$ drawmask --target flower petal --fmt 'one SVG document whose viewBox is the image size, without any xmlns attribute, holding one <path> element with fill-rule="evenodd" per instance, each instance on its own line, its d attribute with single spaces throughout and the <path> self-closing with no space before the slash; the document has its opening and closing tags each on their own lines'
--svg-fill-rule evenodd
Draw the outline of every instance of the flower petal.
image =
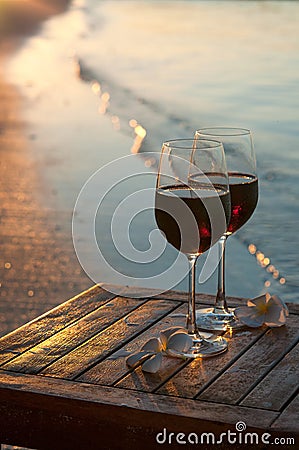
<svg viewBox="0 0 299 450">
<path fill-rule="evenodd" d="M 156 338 L 151 338 L 141 347 L 141 351 L 150 351 L 156 353 L 162 351 L 162 344 L 160 339 Z"/>
<path fill-rule="evenodd" d="M 170 336 L 168 340 L 167 347 L 169 349 L 174 350 L 179 352 L 183 352 L 187 351 L 191 348 L 193 344 L 193 340 L 191 336 L 185 332 L 177 331 Z"/>
<path fill-rule="evenodd" d="M 178 331 L 181 331 L 187 333 L 187 330 L 184 328 L 180 326 L 176 326 L 178 327 L 171 327 L 161 331 L 160 334 L 160 338 L 164 351 L 167 347 L 167 342 L 170 336 L 174 333 Z"/>
<path fill-rule="evenodd" d="M 286 316 L 290 315 L 289 314 L 289 311 L 287 306 L 283 300 L 279 297 L 276 295 L 274 295 L 270 297 L 269 302 L 271 301 L 272 302 L 275 304 L 280 305 L 283 310 Z"/>
<path fill-rule="evenodd" d="M 242 306 L 244 307 L 239 307 L 235 309 L 234 313 L 238 319 L 239 321 L 248 326 L 251 327 L 255 328 L 260 326 L 263 325 L 265 315 L 263 314 L 258 313 L 258 312 L 256 307 L 250 307 Z"/>
<path fill-rule="evenodd" d="M 178 326 L 174 327 L 171 327 L 164 330 L 162 330 L 160 334 L 163 334 L 168 339 L 171 335 L 172 334 L 178 331 L 180 331 L 186 333 L 187 333 L 187 331 L 184 327 Z"/>
<path fill-rule="evenodd" d="M 279 326 L 281 313 L 283 313 L 283 309 L 278 305 L 272 304 L 269 303 L 268 309 L 265 315 L 265 323 L 272 323 L 274 327 L 276 323 Z"/>
<path fill-rule="evenodd" d="M 150 373 L 155 373 L 160 369 L 162 362 L 162 353 L 160 352 L 147 359 L 142 365 L 142 371 Z"/>
<path fill-rule="evenodd" d="M 126 363 L 130 368 L 134 368 L 143 361 L 150 355 L 154 353 L 153 352 L 145 351 L 140 351 L 138 352 L 133 354 L 126 359 Z"/>
<path fill-rule="evenodd" d="M 160 332 L 160 340 L 162 344 L 162 350 L 166 350 L 167 346 L 167 339 L 166 334 L 165 336 L 163 332 L 164 331 Z"/>
<path fill-rule="evenodd" d="M 286 321 L 286 316 L 285 316 L 282 311 L 281 314 L 278 320 L 273 321 L 266 318 L 265 323 L 268 327 L 280 327 L 284 325 L 285 325 Z"/>
<path fill-rule="evenodd" d="M 279 327 L 285 324 L 287 315 L 288 315 L 288 309 L 284 302 L 277 296 L 273 296 L 268 298 L 267 305 L 267 311 L 265 315 L 265 323 L 267 326 L 274 327 Z"/>
<path fill-rule="evenodd" d="M 254 306 L 261 307 L 261 306 L 266 304 L 267 300 L 267 298 L 265 294 L 263 295 L 262 295 L 253 299 L 249 299 L 247 302 L 247 306 L 250 307 Z"/>
</svg>

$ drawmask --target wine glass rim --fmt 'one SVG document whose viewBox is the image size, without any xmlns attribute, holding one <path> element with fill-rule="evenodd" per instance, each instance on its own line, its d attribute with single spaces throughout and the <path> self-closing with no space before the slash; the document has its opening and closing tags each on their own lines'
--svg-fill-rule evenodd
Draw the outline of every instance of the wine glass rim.
<svg viewBox="0 0 299 450">
<path fill-rule="evenodd" d="M 182 149 L 193 149 L 194 147 L 194 141 L 195 141 L 194 137 L 192 138 L 185 138 L 171 139 L 163 142 L 163 146 L 172 147 Z M 205 138 L 197 138 L 196 141 L 211 143 L 212 143 L 216 144 L 212 147 L 207 147 L 203 149 L 202 150 L 208 149 L 206 150 L 208 150 L 212 148 L 222 147 L 223 144 L 219 141 L 215 139 Z M 187 142 L 191 144 L 189 145 L 183 145 L 183 142 Z"/>
<path fill-rule="evenodd" d="M 236 136 L 249 135 L 252 133 L 249 129 L 241 127 L 215 126 L 217 127 L 206 127 L 196 130 L 195 134 L 199 134 L 202 133 L 208 136 L 223 136 L 223 131 L 226 130 L 225 136 Z M 216 133 L 219 132 L 219 134 Z M 211 131 L 213 130 L 214 132 Z"/>
</svg>

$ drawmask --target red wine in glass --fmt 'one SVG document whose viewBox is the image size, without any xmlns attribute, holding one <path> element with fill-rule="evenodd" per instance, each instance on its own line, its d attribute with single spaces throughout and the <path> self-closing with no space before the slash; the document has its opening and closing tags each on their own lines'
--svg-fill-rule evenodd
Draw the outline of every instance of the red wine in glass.
<svg viewBox="0 0 299 450">
<path fill-rule="evenodd" d="M 219 241 L 218 245 L 219 251 L 218 282 L 217 293 L 214 306 L 215 307 L 197 310 L 197 322 L 200 328 L 208 330 L 225 330 L 229 327 L 238 329 L 241 325 L 234 315 L 233 309 L 228 308 L 225 292 L 225 248 L 227 237 L 239 230 L 251 217 L 256 207 L 258 199 L 258 179 L 256 175 L 256 162 L 251 133 L 250 130 L 238 128 L 222 127 L 215 127 L 213 128 L 207 128 L 196 131 L 195 138 L 208 138 L 217 140 L 223 143 L 229 179 L 229 186 L 231 198 L 231 217 L 226 231 Z"/>
<path fill-rule="evenodd" d="M 195 274 L 197 258 L 214 244 L 226 231 L 230 217 L 230 197 L 228 179 L 223 146 L 219 141 L 204 139 L 177 139 L 163 143 L 160 159 L 155 194 L 155 216 L 158 227 L 170 244 L 187 257 L 189 265 L 189 284 L 188 307 L 186 317 L 186 328 L 192 345 L 189 349 L 169 350 L 172 356 L 184 358 L 204 358 L 219 354 L 227 349 L 227 341 L 221 336 L 213 336 L 207 340 L 200 334 L 196 321 L 195 284 L 196 278 Z"/>
<path fill-rule="evenodd" d="M 256 207 L 258 199 L 258 178 L 254 175 L 233 172 L 229 172 L 229 186 L 231 198 L 231 216 L 227 231 L 228 236 L 229 235 L 235 232 L 247 222 L 253 213 Z"/>
</svg>

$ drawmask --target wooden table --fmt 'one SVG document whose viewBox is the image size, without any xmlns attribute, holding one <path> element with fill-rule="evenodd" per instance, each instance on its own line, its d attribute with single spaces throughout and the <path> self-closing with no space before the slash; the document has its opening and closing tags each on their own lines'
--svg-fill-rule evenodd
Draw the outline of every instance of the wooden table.
<svg viewBox="0 0 299 450">
<path fill-rule="evenodd" d="M 182 313 L 186 312 L 186 295 L 172 291 L 149 299 L 147 290 L 140 290 L 140 298 L 134 298 L 137 289 L 125 288 L 120 296 L 109 292 L 97 285 L 0 339 L 0 442 L 40 449 L 97 449 L 196 448 L 192 443 L 198 438 L 202 448 L 211 448 L 211 442 L 222 439 L 223 443 L 214 448 L 244 448 L 245 433 L 248 439 L 259 439 L 254 448 L 269 448 L 261 440 L 286 439 L 284 448 L 297 448 L 291 443 L 298 433 L 298 412 L 299 398 L 296 394 L 298 386 L 298 307 L 293 305 L 286 326 L 274 329 L 267 328 L 247 329 L 226 336 L 230 342 L 228 351 L 215 357 L 203 360 L 187 360 L 165 357 L 160 371 L 155 374 L 144 374 L 139 367 L 132 371 L 126 366 L 122 348 L 130 352 L 137 351 L 146 340 L 168 327 L 182 323 Z M 201 304 L 212 304 L 212 296 L 197 297 Z M 236 445 L 227 445 L 228 433 L 231 439 L 237 438 Z M 230 304 L 240 304 L 240 299 L 230 299 Z M 164 440 L 172 445 L 161 444 Z M 185 446 L 178 441 L 190 443 Z"/>
</svg>

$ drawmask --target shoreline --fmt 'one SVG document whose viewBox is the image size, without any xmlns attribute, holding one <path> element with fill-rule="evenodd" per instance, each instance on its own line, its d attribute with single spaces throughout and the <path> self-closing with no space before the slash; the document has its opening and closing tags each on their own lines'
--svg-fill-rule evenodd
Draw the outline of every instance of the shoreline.
<svg viewBox="0 0 299 450">
<path fill-rule="evenodd" d="M 71 212 L 48 209 L 40 202 L 38 194 L 41 190 L 47 190 L 43 177 L 42 168 L 32 158 L 29 151 L 30 141 L 26 134 L 26 126 L 22 117 L 22 99 L 16 87 L 9 83 L 2 68 L 0 75 L 0 165 L 1 173 L 0 202 L 1 210 L 0 221 L 1 225 L 0 242 L 1 253 L 0 260 L 0 335 L 4 334 L 39 315 L 56 305 L 79 293 L 93 284 L 83 271 L 76 257 L 72 242 L 71 229 Z M 31 17 L 26 27 L 26 34 L 18 32 L 14 34 L 12 28 L 3 33 L 3 27 L 1 30 L 0 61 L 3 67 L 6 60 L 22 43 L 24 38 L 37 30 L 40 20 L 44 20 L 51 15 L 62 11 L 61 5 L 67 5 L 69 1 L 61 1 L 55 10 L 39 12 Z M 15 4 L 8 17 L 19 17 L 20 10 L 16 16 Z M 21 18 L 25 24 L 27 16 Z"/>
<path fill-rule="evenodd" d="M 56 210 L 59 231 L 70 227 L 70 215 L 81 188 L 95 170 L 122 156 L 130 154 L 135 130 L 129 123 L 132 118 L 146 130 L 145 150 L 159 149 L 162 139 L 195 129 L 197 120 L 204 121 L 207 126 L 216 122 L 236 125 L 234 114 L 240 113 L 249 128 L 253 128 L 261 179 L 261 200 L 251 223 L 232 239 L 227 255 L 228 272 L 227 289 L 229 294 L 254 297 L 266 288 L 288 301 L 298 302 L 298 297 L 295 267 L 296 255 L 285 234 L 273 243 L 272 237 L 280 222 L 273 212 L 277 203 L 275 187 L 281 186 L 279 198 L 286 211 L 288 236 L 295 242 L 294 226 L 297 215 L 291 201 L 296 183 L 294 166 L 289 163 L 287 158 L 295 157 L 296 141 L 287 131 L 296 132 L 288 118 L 292 111 L 284 100 L 284 88 L 277 91 L 284 113 L 287 129 L 272 127 L 281 116 L 273 104 L 273 113 L 266 119 L 252 103 L 251 98 L 244 92 L 244 100 L 250 109 L 245 112 L 239 108 L 241 102 L 219 85 L 219 116 L 215 115 L 214 101 L 206 103 L 207 98 L 215 100 L 215 94 L 204 74 L 199 81 L 208 89 L 198 90 L 198 82 L 192 76 L 186 92 L 183 84 L 178 87 L 173 81 L 184 80 L 185 71 L 180 72 L 181 64 L 176 64 L 175 76 L 166 87 L 162 61 L 151 73 L 152 51 L 143 45 L 146 37 L 152 35 L 152 25 L 146 26 L 144 35 L 137 27 L 137 34 L 131 35 L 129 24 L 141 22 L 142 14 L 132 16 L 124 3 L 123 9 L 108 2 L 100 9 L 96 3 L 90 3 L 90 8 L 83 8 L 81 2 L 74 2 L 66 12 L 45 22 L 36 35 L 27 39 L 7 61 L 5 68 L 8 79 L 16 85 L 22 99 L 19 111 L 24 122 L 28 153 L 35 165 L 33 172 L 42 177 L 35 192 L 43 207 L 50 209 L 49 217 Z M 257 55 L 259 69 L 256 73 L 258 85 L 263 85 L 265 74 L 271 82 L 280 84 L 281 74 L 272 74 L 264 65 L 265 45 Z M 259 10 L 253 7 L 255 19 L 252 29 L 255 43 L 259 35 Z M 211 279 L 210 286 L 199 286 L 197 290 L 214 293 L 216 282 Z M 131 50 L 125 38 L 126 34 L 141 46 Z M 213 47 L 209 39 L 200 33 L 199 40 L 208 49 Z M 296 79 L 290 74 L 283 77 L 286 86 L 291 87 Z M 265 19 L 277 24 L 280 19 L 276 11 L 274 19 L 265 13 Z M 270 152 L 267 143 L 277 131 L 277 137 Z M 283 157 L 280 146 L 283 142 L 291 144 Z M 200 96 L 203 91 L 202 103 L 197 106 L 192 92 Z M 264 104 L 272 104 L 270 92 L 265 91 Z M 269 267 L 260 266 L 259 255 L 264 255 Z M 144 54 L 148 68 L 138 63 L 140 54 Z M 256 256 L 249 253 L 248 245 L 253 244 L 257 250 Z M 127 266 L 117 258 L 116 266 L 127 271 Z M 204 10 L 207 16 L 215 11 L 213 7 L 207 5 Z M 226 116 L 227 101 L 236 107 Z M 136 232 L 136 240 L 142 238 L 143 225 Z M 291 27 L 288 36 L 297 36 L 299 32 Z M 278 167 L 285 168 L 286 178 L 278 173 Z M 153 90 L 144 89 L 153 78 Z M 241 47 L 236 46 L 236 53 L 242 60 Z M 107 282 L 107 277 L 100 268 L 99 276 Z M 192 48 L 193 42 L 188 38 L 186 48 Z M 256 54 L 252 44 L 245 40 L 252 52 Z M 116 44 L 115 38 L 120 35 L 124 38 Z M 252 92 L 257 95 L 261 92 L 257 86 Z M 174 56 L 173 47 L 169 46 L 169 55 Z M 80 74 L 76 70 L 76 62 L 80 62 Z M 279 64 L 285 59 L 277 53 Z M 269 162 L 269 153 L 273 159 L 273 168 Z M 70 233 L 68 228 L 64 234 L 69 239 Z M 233 22 L 237 16 L 230 10 Z M 244 83 L 250 83 L 250 77 L 245 77 Z M 281 284 L 276 272 L 286 283 Z M 226 43 L 233 44 L 233 36 Z M 53 219 L 53 230 L 57 224 Z M 237 84 L 237 92 L 242 86 Z M 271 42 L 276 38 L 269 36 Z"/>
</svg>

